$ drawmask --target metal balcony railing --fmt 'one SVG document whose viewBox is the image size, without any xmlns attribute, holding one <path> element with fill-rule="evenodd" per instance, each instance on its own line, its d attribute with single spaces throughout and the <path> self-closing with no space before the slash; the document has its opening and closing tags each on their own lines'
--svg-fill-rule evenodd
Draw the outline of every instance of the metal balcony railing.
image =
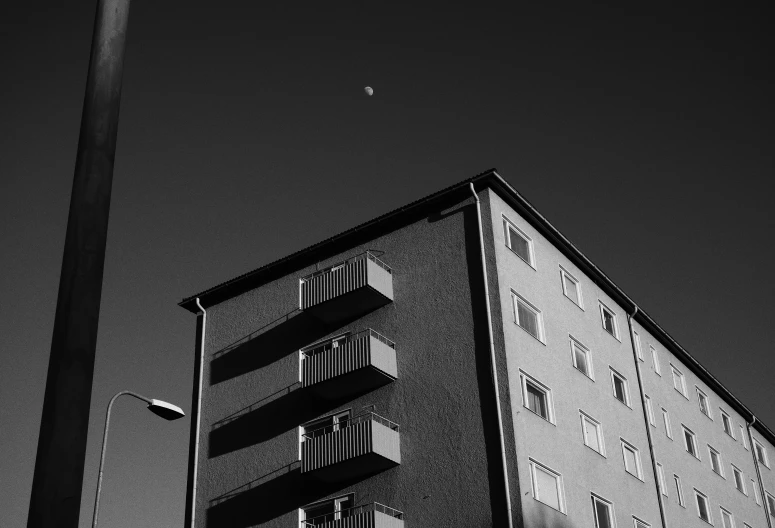
<svg viewBox="0 0 775 528">
<path fill-rule="evenodd" d="M 311 357 L 322 352 L 329 351 L 333 349 L 369 336 L 374 338 L 385 344 L 390 348 L 395 349 L 395 343 L 372 329 L 367 329 L 354 334 L 350 334 L 329 339 L 304 348 L 301 351 L 305 357 Z"/>
<path fill-rule="evenodd" d="M 386 264 L 378 258 L 370 251 L 366 251 L 366 252 L 355 256 L 320 270 L 314 272 L 306 276 L 301 279 L 302 283 L 306 282 L 320 275 L 341 269 L 347 265 L 366 259 L 370 260 L 382 268 L 390 274 L 392 274 L 392 269 Z"/>
<path fill-rule="evenodd" d="M 368 412 L 345 421 L 333 424 L 323 425 L 312 429 L 306 430 L 302 436 L 306 439 L 312 439 L 327 434 L 368 421 L 374 421 L 396 432 L 399 432 L 399 425 L 373 412 Z"/>
<path fill-rule="evenodd" d="M 358 516 L 364 516 L 369 513 L 376 512 L 381 513 L 399 520 L 403 520 L 403 512 L 376 502 L 367 504 L 331 513 L 301 521 L 301 528 L 312 528 L 342 520 Z M 355 523 L 354 526 L 359 526 Z"/>
</svg>

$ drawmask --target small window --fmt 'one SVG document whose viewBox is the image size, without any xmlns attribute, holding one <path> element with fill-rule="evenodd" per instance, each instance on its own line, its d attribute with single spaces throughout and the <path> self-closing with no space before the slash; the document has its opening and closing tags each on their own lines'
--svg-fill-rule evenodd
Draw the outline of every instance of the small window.
<svg viewBox="0 0 775 528">
<path fill-rule="evenodd" d="M 554 509 L 564 513 L 565 509 L 563 497 L 562 482 L 561 475 L 548 467 L 530 458 L 530 467 L 532 482 L 532 488 L 534 499 Z"/>
<path fill-rule="evenodd" d="M 768 458 L 766 450 L 758 441 L 754 439 L 754 451 L 757 459 L 760 463 L 769 468 Z"/>
<path fill-rule="evenodd" d="M 658 486 L 661 493 L 666 497 L 668 496 L 668 493 L 665 481 L 664 470 L 662 463 L 656 463 L 657 469 Z"/>
<path fill-rule="evenodd" d="M 583 440 L 584 444 L 605 457 L 604 443 L 601 424 L 596 420 L 582 411 L 580 411 L 581 423 Z"/>
<path fill-rule="evenodd" d="M 775 497 L 768 492 L 765 492 L 766 494 L 767 509 L 770 516 L 775 518 Z"/>
<path fill-rule="evenodd" d="M 696 388 L 697 392 L 699 407 L 702 413 L 708 417 L 712 419 L 710 412 L 710 408 L 707 395 L 702 391 L 698 388 Z"/>
<path fill-rule="evenodd" d="M 639 453 L 638 449 L 621 438 L 622 451 L 623 451 L 624 466 L 626 471 L 637 478 L 642 480 L 642 476 Z"/>
<path fill-rule="evenodd" d="M 635 331 L 633 329 L 633 335 L 634 347 L 636 351 L 637 356 L 640 361 L 644 361 L 641 346 L 639 334 Z"/>
<path fill-rule="evenodd" d="M 754 493 L 754 499 L 756 504 L 760 506 L 761 504 L 761 498 L 760 498 L 758 485 L 754 479 L 750 479 L 752 488 Z"/>
<path fill-rule="evenodd" d="M 560 271 L 563 291 L 563 294 L 575 304 L 581 308 L 583 308 L 581 292 L 579 281 L 564 268 L 560 267 Z"/>
<path fill-rule="evenodd" d="M 504 218 L 503 220 L 506 245 L 518 256 L 524 261 L 532 267 L 534 267 L 532 241 L 533 240 L 513 224 Z"/>
<path fill-rule="evenodd" d="M 686 451 L 695 457 L 699 459 L 699 455 L 696 442 L 696 437 L 694 433 L 689 429 L 682 425 L 683 431 Z"/>
<path fill-rule="evenodd" d="M 720 510 L 723 528 L 734 528 L 733 518 L 731 512 L 720 506 Z"/>
<path fill-rule="evenodd" d="M 520 296 L 512 292 L 514 305 L 515 323 L 535 338 L 543 342 L 543 336 L 541 316 L 541 312 L 526 300 Z"/>
<path fill-rule="evenodd" d="M 634 527 L 635 528 L 651 528 L 651 525 L 641 520 L 636 517 L 633 517 Z"/>
<path fill-rule="evenodd" d="M 661 376 L 661 369 L 660 365 L 657 351 L 654 347 L 650 345 L 651 357 L 652 355 L 653 368 L 656 374 L 660 376 Z"/>
<path fill-rule="evenodd" d="M 685 381 L 683 373 L 673 365 L 671 364 L 672 375 L 673 379 L 673 383 L 675 390 L 679 392 L 682 396 L 686 397 L 686 392 Z"/>
<path fill-rule="evenodd" d="M 612 311 L 601 302 L 600 306 L 602 325 L 606 332 L 607 332 L 617 339 L 619 339 L 618 329 L 616 321 L 616 316 L 613 311 Z"/>
<path fill-rule="evenodd" d="M 590 352 L 586 347 L 572 337 L 570 337 L 570 343 L 573 366 L 580 372 L 594 381 Z"/>
<path fill-rule="evenodd" d="M 711 467 L 714 472 L 719 475 L 723 477 L 723 469 L 720 453 L 708 444 L 708 448 L 710 459 Z"/>
<path fill-rule="evenodd" d="M 306 506 L 301 509 L 301 515 L 304 526 L 313 526 L 324 525 L 350 516 L 353 506 L 353 494 L 347 495 L 331 499 Z"/>
<path fill-rule="evenodd" d="M 720 409 L 721 416 L 723 428 L 726 434 L 734 438 L 734 436 L 730 416 L 722 409 Z"/>
<path fill-rule="evenodd" d="M 614 519 L 613 503 L 593 494 L 592 499 L 593 511 L 596 528 L 615 528 Z"/>
<path fill-rule="evenodd" d="M 706 495 L 696 489 L 694 491 L 695 493 L 696 503 L 699 517 L 710 524 L 712 524 L 712 521 L 709 506 L 708 499 Z"/>
<path fill-rule="evenodd" d="M 613 394 L 617 400 L 628 406 L 630 406 L 627 382 L 626 378 L 625 378 L 611 368 L 611 373 L 613 389 Z"/>
<path fill-rule="evenodd" d="M 673 474 L 674 482 L 678 504 L 683 507 L 685 507 L 685 505 L 680 478 L 677 474 Z"/>
<path fill-rule="evenodd" d="M 668 411 L 664 408 L 662 408 L 662 415 L 665 433 L 668 438 L 672 440 L 673 439 L 671 426 L 670 419 Z"/>
<path fill-rule="evenodd" d="M 655 421 L 652 405 L 651 399 L 648 395 L 644 395 L 645 402 L 647 414 L 649 422 L 652 426 L 656 426 Z"/>
<path fill-rule="evenodd" d="M 526 408 L 542 418 L 552 423 L 554 422 L 550 389 L 546 386 L 524 373 L 521 373 L 521 377 L 523 392 L 523 404 Z"/>
<path fill-rule="evenodd" d="M 738 468 L 732 464 L 732 469 L 736 488 L 743 494 L 747 495 L 745 487 L 745 482 L 742 471 Z"/>
<path fill-rule="evenodd" d="M 744 449 L 747 450 L 749 449 L 746 431 L 745 432 L 745 428 L 741 423 L 739 426 L 741 439 Z"/>
</svg>

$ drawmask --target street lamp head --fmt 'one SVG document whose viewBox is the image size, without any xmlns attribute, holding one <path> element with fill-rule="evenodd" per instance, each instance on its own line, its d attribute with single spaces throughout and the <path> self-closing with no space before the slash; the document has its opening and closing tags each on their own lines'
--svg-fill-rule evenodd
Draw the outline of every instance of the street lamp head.
<svg viewBox="0 0 775 528">
<path fill-rule="evenodd" d="M 160 417 L 170 421 L 184 417 L 185 415 L 182 409 L 170 403 L 161 400 L 151 399 L 147 409 Z"/>
</svg>

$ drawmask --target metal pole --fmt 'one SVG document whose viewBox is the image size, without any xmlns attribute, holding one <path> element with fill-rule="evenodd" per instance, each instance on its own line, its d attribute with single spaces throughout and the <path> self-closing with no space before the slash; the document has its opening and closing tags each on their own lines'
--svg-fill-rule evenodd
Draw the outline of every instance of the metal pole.
<svg viewBox="0 0 775 528">
<path fill-rule="evenodd" d="M 129 391 L 122 391 L 112 397 L 107 408 L 106 419 L 104 430 L 99 469 L 93 516 L 92 528 L 96 528 L 98 520 L 99 503 L 101 492 L 103 474 L 103 470 L 108 434 L 109 429 L 110 415 L 113 404 L 118 397 L 122 395 L 130 395 L 150 404 L 151 400 L 133 392 Z"/>
<path fill-rule="evenodd" d="M 27 526 L 31 528 L 77 528 L 84 468 L 100 303 L 118 119 L 129 0 L 98 0 L 75 167 L 46 385 Z"/>
</svg>

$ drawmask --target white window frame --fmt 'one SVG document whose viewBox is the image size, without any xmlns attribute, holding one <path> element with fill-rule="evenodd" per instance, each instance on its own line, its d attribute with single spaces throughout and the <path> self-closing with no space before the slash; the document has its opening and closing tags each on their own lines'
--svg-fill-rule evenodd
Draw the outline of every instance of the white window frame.
<svg viewBox="0 0 775 528">
<path fill-rule="evenodd" d="M 665 430 L 665 434 L 669 439 L 673 440 L 672 428 L 668 411 L 664 407 L 660 409 L 662 410 L 663 423 Z"/>
<path fill-rule="evenodd" d="M 640 337 L 637 331 L 633 330 L 633 337 L 634 345 L 636 352 L 637 356 L 640 361 L 644 361 L 644 359 L 641 347 Z"/>
<path fill-rule="evenodd" d="M 639 450 L 633 445 L 631 443 L 620 437 L 621 447 L 622 447 L 623 463 L 625 470 L 625 472 L 642 481 L 643 481 L 643 476 L 641 463 Z M 627 459 L 626 450 L 632 453 L 635 460 L 635 473 L 630 472 L 627 468 Z"/>
<path fill-rule="evenodd" d="M 734 439 L 736 439 L 734 435 L 733 423 L 731 417 L 727 412 L 722 409 L 724 408 L 719 408 L 721 417 L 722 428 L 727 435 Z"/>
<path fill-rule="evenodd" d="M 748 440 L 746 435 L 745 426 L 741 424 L 737 424 L 739 425 L 742 444 L 745 450 L 749 450 Z"/>
<path fill-rule="evenodd" d="M 652 401 L 649 396 L 644 394 L 645 405 L 649 422 L 653 427 L 657 427 L 656 426 L 655 418 L 652 406 Z"/>
<path fill-rule="evenodd" d="M 526 234 L 523 230 L 519 228 L 511 221 L 504 216 L 502 216 L 504 225 L 504 238 L 506 247 L 513 253 L 532 268 L 536 271 L 535 257 L 534 250 L 533 239 Z M 511 241 L 511 235 L 509 230 L 509 226 L 513 228 L 516 233 L 527 243 L 529 260 L 526 260 L 514 250 Z"/>
<path fill-rule="evenodd" d="M 709 460 L 712 471 L 720 477 L 725 478 L 723 466 L 723 461 L 720 452 L 709 444 L 708 443 Z M 714 460 L 717 462 L 718 468 L 714 468 Z"/>
<path fill-rule="evenodd" d="M 550 388 L 525 372 L 520 369 L 520 380 L 522 392 L 523 407 L 529 411 L 532 414 L 554 425 L 555 425 L 555 416 L 553 406 L 553 401 L 552 392 Z M 528 403 L 527 384 L 529 383 L 544 393 L 546 400 L 547 417 L 545 418 L 528 407 Z"/>
<path fill-rule="evenodd" d="M 512 295 L 514 315 L 514 320 L 515 324 L 529 335 L 545 345 L 545 335 L 543 325 L 543 316 L 541 310 L 539 309 L 529 301 L 519 294 L 512 290 Z M 536 324 L 538 336 L 535 336 L 531 333 L 523 326 L 520 323 L 518 303 L 522 302 L 527 309 L 536 315 Z"/>
<path fill-rule="evenodd" d="M 616 400 L 631 408 L 629 390 L 628 382 L 627 378 L 622 375 L 611 367 L 609 367 L 610 372 L 611 376 L 612 388 L 612 394 Z M 625 401 L 623 402 L 616 397 L 615 378 L 619 378 L 623 381 Z"/>
<path fill-rule="evenodd" d="M 775 517 L 775 496 L 770 493 L 770 492 L 765 490 L 765 510 L 771 517 Z"/>
<path fill-rule="evenodd" d="M 739 468 L 733 464 L 731 464 L 733 474 L 733 478 L 735 485 L 736 489 L 742 493 L 747 496 L 748 495 L 745 482 L 745 477 L 743 471 Z M 739 478 L 739 482 L 740 486 L 738 488 L 738 476 Z"/>
<path fill-rule="evenodd" d="M 672 373 L 673 383 L 674 389 L 681 394 L 684 398 L 688 399 L 686 388 L 685 376 L 684 376 L 683 372 L 670 362 L 671 371 Z M 680 387 L 675 386 L 677 381 Z"/>
<path fill-rule="evenodd" d="M 656 349 L 653 345 L 649 345 L 650 350 L 652 357 L 653 368 L 655 373 L 659 376 L 661 376 L 661 366 L 659 360 L 658 354 Z"/>
<path fill-rule="evenodd" d="M 606 457 L 605 445 L 604 440 L 604 435 L 602 429 L 602 424 L 597 420 L 579 408 L 581 424 L 582 440 L 585 446 L 604 457 Z M 600 452 L 589 445 L 587 437 L 585 423 L 589 423 L 593 426 L 597 440 L 598 445 L 600 448 Z"/>
<path fill-rule="evenodd" d="M 616 313 L 601 301 L 599 300 L 599 304 L 601 320 L 601 325 L 604 331 L 616 339 L 620 341 L 620 336 L 618 328 L 618 322 Z M 611 315 L 613 328 L 613 333 L 609 332 L 605 327 L 605 312 L 607 312 Z"/>
<path fill-rule="evenodd" d="M 677 499 L 678 505 L 686 509 L 685 503 L 680 476 L 674 473 L 674 484 L 676 489 Z"/>
<path fill-rule="evenodd" d="M 658 462 L 656 463 L 657 469 L 657 475 L 659 491 L 661 492 L 663 496 L 668 497 L 668 493 L 665 478 L 663 465 Z"/>
<path fill-rule="evenodd" d="M 696 459 L 701 460 L 697 442 L 697 438 L 695 433 L 685 425 L 681 424 L 683 435 L 684 445 L 686 452 L 695 457 Z M 687 445 L 687 440 L 686 433 L 688 432 L 692 440 L 691 442 L 694 452 L 693 454 L 688 448 Z"/>
<path fill-rule="evenodd" d="M 764 445 L 754 438 L 753 440 L 754 444 L 754 455 L 758 462 L 763 464 L 765 467 L 770 468 L 769 464 L 768 455 L 767 451 Z M 759 459 L 759 451 L 757 447 L 761 449 L 762 459 Z"/>
<path fill-rule="evenodd" d="M 569 335 L 570 346 L 570 350 L 572 358 L 572 364 L 577 371 L 583 374 L 590 379 L 594 381 L 594 371 L 592 363 L 591 353 L 588 347 L 587 347 L 571 335 Z M 587 373 L 582 372 L 578 367 L 575 350 L 577 346 L 581 352 L 582 351 L 585 357 L 588 371 Z"/>
<path fill-rule="evenodd" d="M 709 399 L 706 393 L 699 388 L 700 387 L 695 386 L 697 394 L 698 400 L 698 406 L 702 414 L 709 418 L 709 419 L 713 420 L 711 408 Z M 705 408 L 707 412 L 702 411 L 702 401 L 706 402 L 705 403 Z"/>
<path fill-rule="evenodd" d="M 634 528 L 651 528 L 651 524 L 648 523 L 637 517 L 633 516 L 633 522 Z"/>
<path fill-rule="evenodd" d="M 564 296 L 581 309 L 584 310 L 583 298 L 582 294 L 580 281 L 566 269 L 561 265 L 559 265 L 562 288 Z M 578 299 L 574 300 L 568 293 L 566 283 L 566 279 L 575 284 Z"/>
<path fill-rule="evenodd" d="M 531 479 L 531 486 L 533 499 L 553 509 L 562 513 L 566 513 L 566 505 L 564 495 L 563 479 L 562 474 L 531 457 L 529 457 L 529 463 Z M 560 509 L 556 510 L 553 506 L 541 500 L 539 490 L 538 491 L 536 472 L 538 470 L 555 478 L 557 487 L 558 501 Z"/>
<path fill-rule="evenodd" d="M 720 514 L 722 523 L 722 528 L 735 528 L 734 520 L 732 512 L 721 506 L 719 506 L 720 510 Z M 724 514 L 727 514 L 730 522 L 728 526 L 727 525 Z"/>
<path fill-rule="evenodd" d="M 710 503 L 707 495 L 695 488 L 694 489 L 695 499 L 695 503 L 698 515 L 699 518 L 709 524 L 713 524 L 712 516 L 712 512 L 710 507 Z M 701 514 L 699 503 L 701 497 L 702 499 L 707 513 L 708 519 L 704 519 Z"/>
<path fill-rule="evenodd" d="M 761 499 L 757 482 L 752 478 L 751 479 L 751 483 L 754 494 L 754 498 L 755 502 L 758 506 L 761 506 Z"/>
<path fill-rule="evenodd" d="M 616 528 L 616 519 L 614 507 L 614 503 L 593 492 L 591 494 L 593 510 L 593 518 L 596 528 L 600 527 L 599 521 L 597 515 L 597 509 L 596 505 L 598 502 L 606 506 L 607 510 L 608 510 L 611 522 L 611 528 Z"/>
</svg>

